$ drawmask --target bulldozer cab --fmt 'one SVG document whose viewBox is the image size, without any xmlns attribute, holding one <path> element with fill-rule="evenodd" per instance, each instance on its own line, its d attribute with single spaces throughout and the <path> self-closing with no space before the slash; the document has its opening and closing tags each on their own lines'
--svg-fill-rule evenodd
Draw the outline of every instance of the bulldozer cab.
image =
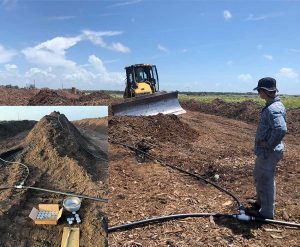
<svg viewBox="0 0 300 247">
<path fill-rule="evenodd" d="M 159 82 L 157 70 L 155 65 L 141 64 L 136 64 L 126 67 L 125 66 L 126 74 L 126 80 L 127 84 L 126 86 L 129 90 L 129 88 L 134 89 L 138 87 L 138 83 L 139 83 L 143 82 L 149 84 L 152 90 L 152 93 L 159 91 Z"/>
</svg>

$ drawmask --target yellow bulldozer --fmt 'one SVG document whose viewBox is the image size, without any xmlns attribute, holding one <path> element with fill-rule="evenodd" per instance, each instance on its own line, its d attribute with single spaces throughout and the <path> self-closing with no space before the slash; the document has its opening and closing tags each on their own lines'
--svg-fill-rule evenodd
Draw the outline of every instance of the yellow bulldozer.
<svg viewBox="0 0 300 247">
<path fill-rule="evenodd" d="M 121 103 L 117 103 L 112 105 L 112 111 L 113 115 L 117 115 L 122 116 L 126 115 L 129 116 L 142 116 L 155 115 L 159 113 L 166 114 L 173 114 L 177 115 L 182 114 L 186 112 L 180 105 L 178 99 L 178 92 L 169 92 L 159 91 L 159 81 L 157 69 L 155 65 L 145 64 L 136 64 L 125 67 L 126 73 L 126 80 L 125 82 L 126 86 L 124 92 L 124 101 Z"/>
</svg>

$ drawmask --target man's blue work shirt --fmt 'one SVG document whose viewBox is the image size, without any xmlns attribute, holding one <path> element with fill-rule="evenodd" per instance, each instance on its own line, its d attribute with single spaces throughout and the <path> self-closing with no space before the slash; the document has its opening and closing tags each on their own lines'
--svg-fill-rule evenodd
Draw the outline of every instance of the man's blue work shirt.
<svg viewBox="0 0 300 247">
<path fill-rule="evenodd" d="M 284 106 L 281 102 L 279 97 L 275 97 L 272 101 L 267 103 L 265 107 L 262 109 L 256 133 L 254 150 L 256 155 L 259 156 L 260 154 L 272 151 L 283 152 L 284 146 L 282 140 L 285 135 L 287 131 L 286 118 L 286 111 Z"/>
</svg>

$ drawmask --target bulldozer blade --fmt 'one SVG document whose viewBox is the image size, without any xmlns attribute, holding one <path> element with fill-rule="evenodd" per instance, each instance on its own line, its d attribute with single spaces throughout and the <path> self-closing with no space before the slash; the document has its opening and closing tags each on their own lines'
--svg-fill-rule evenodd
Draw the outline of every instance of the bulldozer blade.
<svg viewBox="0 0 300 247">
<path fill-rule="evenodd" d="M 165 114 L 173 114 L 177 115 L 182 114 L 187 112 L 180 106 L 178 99 L 178 91 L 174 92 L 169 92 L 171 93 L 163 92 L 159 92 L 151 94 L 136 97 L 128 99 L 125 102 L 112 105 L 112 111 L 113 115 L 118 116 L 145 116 L 156 115 L 160 113 Z"/>
</svg>

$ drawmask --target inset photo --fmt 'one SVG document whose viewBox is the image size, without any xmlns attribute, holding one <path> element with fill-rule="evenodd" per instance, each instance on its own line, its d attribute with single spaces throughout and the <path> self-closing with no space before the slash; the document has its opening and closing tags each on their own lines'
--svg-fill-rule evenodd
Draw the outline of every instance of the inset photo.
<svg viewBox="0 0 300 247">
<path fill-rule="evenodd" d="M 108 195 L 108 149 L 107 124 L 108 106 L 0 106 L 0 246 L 107 246 L 107 219 L 105 211 Z"/>
</svg>

